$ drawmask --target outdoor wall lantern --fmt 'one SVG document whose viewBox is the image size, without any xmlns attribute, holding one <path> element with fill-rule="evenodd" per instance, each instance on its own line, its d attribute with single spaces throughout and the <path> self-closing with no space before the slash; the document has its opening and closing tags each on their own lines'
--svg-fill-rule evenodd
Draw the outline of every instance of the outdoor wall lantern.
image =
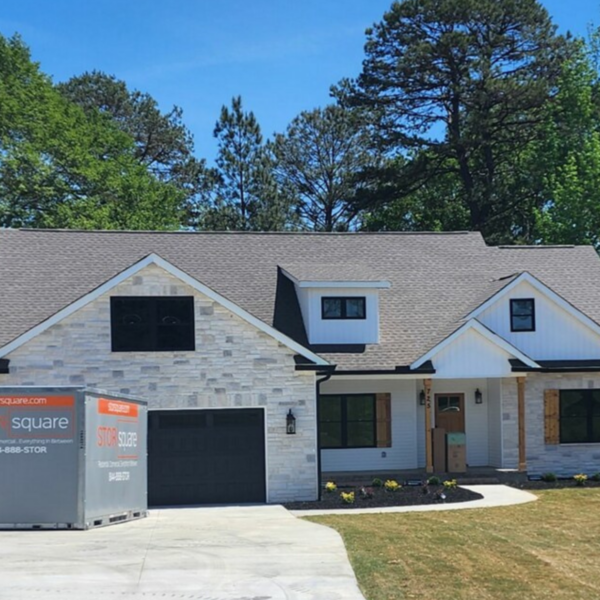
<svg viewBox="0 0 600 600">
<path fill-rule="evenodd" d="M 419 404 L 424 406 L 425 405 L 426 395 L 424 390 L 421 390 L 419 396 Z"/>
<path fill-rule="evenodd" d="M 296 419 L 294 415 L 293 414 L 291 409 L 289 409 L 289 411 L 286 417 L 286 433 L 289 434 L 295 434 L 296 432 Z"/>
<path fill-rule="evenodd" d="M 477 404 L 481 404 L 483 403 L 483 399 L 482 392 L 481 392 L 478 387 L 475 391 L 475 403 Z"/>
</svg>

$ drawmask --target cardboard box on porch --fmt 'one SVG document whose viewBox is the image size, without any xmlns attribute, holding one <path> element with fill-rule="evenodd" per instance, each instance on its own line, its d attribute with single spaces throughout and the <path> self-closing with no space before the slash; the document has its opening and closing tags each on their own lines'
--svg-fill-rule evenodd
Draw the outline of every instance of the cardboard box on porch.
<svg viewBox="0 0 600 600">
<path fill-rule="evenodd" d="M 451 473 L 462 473 L 466 472 L 466 437 L 464 433 L 446 433 L 447 459 L 447 471 Z"/>
</svg>

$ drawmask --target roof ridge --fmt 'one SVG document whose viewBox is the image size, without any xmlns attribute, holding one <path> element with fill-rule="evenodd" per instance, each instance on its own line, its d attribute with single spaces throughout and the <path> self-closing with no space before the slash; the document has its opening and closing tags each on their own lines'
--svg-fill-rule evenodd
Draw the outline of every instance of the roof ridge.
<svg viewBox="0 0 600 600">
<path fill-rule="evenodd" d="M 49 233 L 91 233 L 114 234 L 151 234 L 156 235 L 160 234 L 171 235 L 242 235 L 249 236 L 253 235 L 288 236 L 296 235 L 317 236 L 390 236 L 429 236 L 438 235 L 442 236 L 459 235 L 482 235 L 478 232 L 468 231 L 445 231 L 441 232 L 433 231 L 380 231 L 376 232 L 364 231 L 336 232 L 306 231 L 218 231 L 210 230 L 196 231 L 174 230 L 107 230 L 85 229 L 45 228 L 8 228 L 4 231 L 36 232 Z"/>
</svg>

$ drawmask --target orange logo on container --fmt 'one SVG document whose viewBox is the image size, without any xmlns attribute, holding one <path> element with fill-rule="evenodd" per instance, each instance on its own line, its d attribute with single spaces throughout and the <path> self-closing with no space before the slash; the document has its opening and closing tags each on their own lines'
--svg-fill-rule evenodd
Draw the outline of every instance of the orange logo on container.
<svg viewBox="0 0 600 600">
<path fill-rule="evenodd" d="M 98 411 L 100 414 L 104 414 L 126 418 L 138 418 L 138 405 L 133 403 L 106 399 L 99 399 L 98 404 Z"/>
<path fill-rule="evenodd" d="M 0 407 L 18 408 L 22 407 L 35 408 L 42 408 L 74 407 L 75 400 L 73 396 L 0 396 Z"/>
</svg>

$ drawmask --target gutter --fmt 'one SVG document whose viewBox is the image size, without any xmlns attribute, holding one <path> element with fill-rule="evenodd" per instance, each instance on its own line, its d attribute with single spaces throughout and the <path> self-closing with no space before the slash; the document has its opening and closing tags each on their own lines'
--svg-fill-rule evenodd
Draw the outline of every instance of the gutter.
<svg viewBox="0 0 600 600">
<path fill-rule="evenodd" d="M 334 368 L 327 371 L 321 379 L 316 379 L 316 409 L 317 431 L 317 458 L 318 480 L 318 500 L 321 500 L 322 496 L 322 467 L 320 441 L 320 390 L 321 384 L 329 380 L 333 373 L 335 366 L 332 367 Z"/>
</svg>

